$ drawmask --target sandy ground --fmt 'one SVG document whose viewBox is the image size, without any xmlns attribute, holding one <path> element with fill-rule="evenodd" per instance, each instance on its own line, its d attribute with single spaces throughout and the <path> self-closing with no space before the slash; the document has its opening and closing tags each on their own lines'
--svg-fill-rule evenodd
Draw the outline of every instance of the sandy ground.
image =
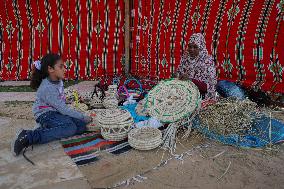
<svg viewBox="0 0 284 189">
<path fill-rule="evenodd" d="M 91 165 L 79 167 L 75 166 L 69 157 L 64 154 L 63 150 L 58 141 L 45 145 L 37 146 L 26 154 L 36 163 L 36 168 L 24 160 L 22 156 L 16 158 L 12 157 L 9 151 L 11 139 L 18 127 L 31 128 L 34 126 L 33 117 L 31 113 L 31 103 L 23 102 L 0 102 L 0 118 L 0 134 L 1 138 L 0 147 L 0 188 L 78 188 L 91 188 L 101 188 L 110 187 L 125 180 L 129 179 L 128 188 L 204 188 L 249 188 L 265 188 L 284 188 L 284 145 L 279 145 L 275 146 L 271 149 L 239 149 L 234 147 L 226 146 L 216 142 L 205 139 L 200 135 L 195 134 L 186 140 L 180 140 L 176 153 L 179 154 L 184 153 L 183 158 L 169 160 L 166 164 L 156 169 L 152 169 L 162 161 L 173 157 L 169 154 L 161 150 L 156 150 L 145 152 L 132 150 L 125 154 L 114 156 L 109 154 L 105 154 L 103 159 Z M 280 112 L 273 114 L 284 122 L 284 112 Z M 141 176 L 145 179 L 138 179 L 137 175 Z M 120 188 L 126 187 L 124 183 Z M 135 179 L 130 179 L 135 176 Z"/>
<path fill-rule="evenodd" d="M 30 81 L 7 81 L 3 82 L 0 82 L 0 86 L 26 86 L 30 85 Z"/>
<path fill-rule="evenodd" d="M 36 164 L 34 166 L 24 159 L 22 155 L 15 157 L 10 153 L 10 143 L 16 132 L 19 128 L 31 129 L 34 125 L 34 120 L 17 119 L 5 117 L 0 117 L 0 189 L 42 189 L 47 188 L 76 189 L 80 188 L 85 189 L 89 189 L 91 188 L 86 179 L 77 167 L 68 156 L 66 156 L 59 142 L 57 141 L 42 145 L 35 145 L 32 151 L 30 147 L 26 153 L 26 155 Z"/>
</svg>

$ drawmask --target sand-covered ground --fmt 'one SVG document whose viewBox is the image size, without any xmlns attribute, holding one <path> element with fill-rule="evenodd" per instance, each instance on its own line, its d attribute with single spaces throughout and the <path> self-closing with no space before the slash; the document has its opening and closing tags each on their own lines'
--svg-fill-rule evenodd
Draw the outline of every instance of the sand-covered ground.
<svg viewBox="0 0 284 189">
<path fill-rule="evenodd" d="M 161 150 L 156 150 L 145 152 L 132 150 L 125 154 L 114 156 L 109 154 L 105 154 L 103 159 L 93 164 L 77 168 L 73 164 L 74 173 L 69 175 L 72 182 L 77 183 L 83 182 L 82 186 L 86 188 L 101 188 L 110 187 L 123 181 L 127 181 L 127 186 L 123 185 L 120 187 L 137 188 L 226 188 L 284 188 L 284 146 L 280 145 L 274 146 L 270 149 L 240 149 L 205 139 L 202 135 L 195 133 L 185 140 L 180 140 L 176 154 L 183 154 L 182 158 L 174 158 L 168 153 Z M 0 188 L 42 188 L 50 186 L 54 188 L 68 186 L 68 188 L 76 188 L 74 184 L 63 184 L 59 182 L 46 181 L 45 186 L 37 180 L 38 185 L 29 185 L 32 175 L 25 179 L 24 178 L 27 173 L 23 172 L 22 167 L 13 165 L 9 160 L 9 143 L 17 128 L 21 127 L 28 128 L 33 128 L 34 122 L 31 110 L 32 102 L 0 102 L 0 115 L 2 122 L 0 125 L 0 131 L 2 139 L 0 149 L 1 149 L 0 164 Z M 61 171 L 65 169 L 70 172 L 70 163 L 63 164 L 59 162 L 73 161 L 69 157 L 65 155 L 62 148 L 57 141 L 55 143 L 59 154 L 46 156 L 42 146 L 37 146 L 29 153 L 37 163 L 49 162 L 51 167 L 54 164 L 62 164 Z M 33 171 L 38 174 L 42 174 L 47 170 L 40 167 L 42 166 L 34 167 L 27 162 L 21 157 L 19 157 L 25 166 L 29 167 L 29 171 Z M 47 180 L 57 180 L 51 173 L 39 177 Z M 283 112 L 273 112 L 274 117 L 284 120 L 284 116 Z M 166 164 L 154 169 L 159 163 L 169 159 Z M 6 180 L 10 178 L 14 178 L 14 185 L 10 180 Z M 53 171 L 58 171 L 55 165 Z M 52 158 L 56 159 L 61 161 L 53 161 Z M 17 163 L 17 157 L 13 160 Z M 8 173 L 11 177 L 6 177 Z M 25 187 L 20 187 L 21 183 Z"/>
</svg>

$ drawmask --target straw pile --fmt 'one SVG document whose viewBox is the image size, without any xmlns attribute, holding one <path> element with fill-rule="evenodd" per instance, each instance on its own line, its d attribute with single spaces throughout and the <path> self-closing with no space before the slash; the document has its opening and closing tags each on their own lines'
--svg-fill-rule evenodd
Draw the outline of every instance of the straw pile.
<svg viewBox="0 0 284 189">
<path fill-rule="evenodd" d="M 256 112 L 257 108 L 256 104 L 248 100 L 240 101 L 233 98 L 228 98 L 221 100 L 215 104 L 208 106 L 200 112 L 200 120 L 202 125 L 208 127 L 208 129 L 217 134 L 227 135 L 232 134 L 244 135 L 248 130 L 251 130 L 251 124 L 253 120 L 252 115 L 251 117 L 252 112 Z"/>
</svg>

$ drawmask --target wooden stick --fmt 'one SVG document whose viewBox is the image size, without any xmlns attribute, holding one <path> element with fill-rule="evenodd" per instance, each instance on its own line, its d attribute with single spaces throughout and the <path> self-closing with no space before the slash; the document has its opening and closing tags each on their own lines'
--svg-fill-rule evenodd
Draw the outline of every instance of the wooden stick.
<svg viewBox="0 0 284 189">
<path fill-rule="evenodd" d="M 128 0 L 123 1 L 125 2 L 125 40 L 124 38 L 125 42 L 125 68 L 124 73 L 125 71 L 126 76 L 128 76 L 130 69 L 130 15 L 129 17 L 130 13 L 129 7 L 130 1 Z"/>
<path fill-rule="evenodd" d="M 224 173 L 216 180 L 218 181 L 227 173 L 230 167 L 231 163 L 231 161 L 230 161 L 228 166 Z"/>
</svg>

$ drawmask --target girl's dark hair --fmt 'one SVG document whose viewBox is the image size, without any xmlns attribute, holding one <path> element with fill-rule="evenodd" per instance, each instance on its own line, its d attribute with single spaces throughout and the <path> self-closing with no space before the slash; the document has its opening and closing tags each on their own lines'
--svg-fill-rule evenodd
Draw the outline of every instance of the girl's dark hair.
<svg viewBox="0 0 284 189">
<path fill-rule="evenodd" d="M 30 87 L 34 89 L 38 89 L 43 79 L 44 79 L 49 76 L 48 72 L 48 68 L 49 66 L 53 68 L 57 61 L 61 59 L 61 58 L 58 54 L 50 53 L 51 54 L 46 54 L 41 60 L 41 68 L 40 70 L 36 69 L 33 65 L 32 77 L 31 78 Z"/>
</svg>

